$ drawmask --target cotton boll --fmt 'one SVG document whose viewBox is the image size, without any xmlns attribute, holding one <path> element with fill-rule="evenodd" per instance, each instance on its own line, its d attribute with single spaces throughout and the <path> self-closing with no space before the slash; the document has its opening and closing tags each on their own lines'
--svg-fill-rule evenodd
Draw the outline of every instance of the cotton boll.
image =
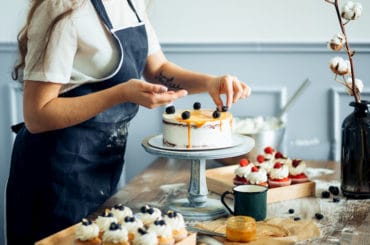
<svg viewBox="0 0 370 245">
<path fill-rule="evenodd" d="M 350 68 L 350 64 L 348 60 L 345 60 L 341 57 L 337 56 L 337 57 L 332 58 L 329 63 L 330 64 L 330 68 L 335 74 L 342 75 L 346 75 L 350 74 L 351 70 Z"/>
<path fill-rule="evenodd" d="M 328 48 L 334 51 L 340 51 L 345 43 L 345 37 L 340 33 L 339 33 L 334 36 L 333 37 L 328 43 Z"/>
<path fill-rule="evenodd" d="M 356 78 L 355 81 L 355 85 L 357 89 L 359 92 L 360 94 L 363 91 L 364 85 L 362 81 L 362 80 Z M 352 96 L 353 96 L 352 85 L 352 78 L 348 78 L 346 81 L 347 89 L 347 93 Z"/>
<path fill-rule="evenodd" d="M 341 15 L 344 19 L 349 20 L 355 20 L 359 18 L 361 16 L 362 12 L 362 7 L 361 3 L 349 1 L 350 2 L 348 2 L 342 6 L 342 11 Z"/>
</svg>

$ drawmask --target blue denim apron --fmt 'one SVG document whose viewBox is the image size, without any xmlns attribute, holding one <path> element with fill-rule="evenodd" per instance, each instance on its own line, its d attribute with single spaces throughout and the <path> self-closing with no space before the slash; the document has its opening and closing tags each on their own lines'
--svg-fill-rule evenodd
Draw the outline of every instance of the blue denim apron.
<svg viewBox="0 0 370 245">
<path fill-rule="evenodd" d="M 31 134 L 24 126 L 18 131 L 13 150 L 10 174 L 7 187 L 7 224 L 8 244 L 29 244 L 75 223 L 95 211 L 114 193 L 121 175 L 126 147 L 128 122 L 134 117 L 138 110 L 138 105 L 131 103 L 121 103 L 78 125 L 58 130 L 37 134 Z M 105 10 L 101 0 L 91 0 L 98 14 L 112 34 L 120 54 L 121 60 L 112 74 L 99 82 L 84 84 L 59 96 L 70 97 L 84 95 L 105 89 L 134 78 L 140 78 L 146 62 L 148 47 L 145 27 L 130 0 L 127 1 L 138 20 L 138 25 L 114 31 L 110 20 Z"/>
</svg>

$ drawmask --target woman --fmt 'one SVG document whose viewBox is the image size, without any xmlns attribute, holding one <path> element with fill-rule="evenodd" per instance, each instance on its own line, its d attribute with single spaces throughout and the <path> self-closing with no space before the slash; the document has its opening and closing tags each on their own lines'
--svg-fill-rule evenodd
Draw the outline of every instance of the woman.
<svg viewBox="0 0 370 245">
<path fill-rule="evenodd" d="M 15 68 L 14 79 L 23 70 L 24 90 L 24 116 L 25 124 L 18 128 L 13 150 L 11 167 L 7 190 L 7 230 L 8 244 L 29 244 L 75 223 L 98 208 L 102 203 L 114 193 L 122 170 L 127 137 L 128 122 L 134 117 L 140 105 L 150 108 L 155 108 L 169 103 L 190 93 L 209 92 L 215 103 L 220 108 L 225 105 L 229 107 L 239 99 L 247 97 L 251 91 L 248 86 L 234 77 L 225 75 L 218 77 L 192 72 L 181 68 L 166 60 L 140 0 L 33 0 L 26 24 L 19 35 L 20 63 Z M 226 94 L 226 105 L 221 100 L 220 94 Z"/>
</svg>

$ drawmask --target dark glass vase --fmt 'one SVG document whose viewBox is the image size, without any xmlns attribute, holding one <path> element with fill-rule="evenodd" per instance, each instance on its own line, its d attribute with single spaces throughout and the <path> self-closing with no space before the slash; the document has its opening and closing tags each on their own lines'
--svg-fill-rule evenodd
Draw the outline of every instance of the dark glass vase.
<svg viewBox="0 0 370 245">
<path fill-rule="evenodd" d="M 341 162 L 341 189 L 344 196 L 355 199 L 370 198 L 370 116 L 368 107 L 370 103 L 369 101 L 361 101 L 361 103 L 351 102 L 350 105 L 354 107 L 354 111 L 344 119 L 342 126 L 342 139 Z"/>
</svg>

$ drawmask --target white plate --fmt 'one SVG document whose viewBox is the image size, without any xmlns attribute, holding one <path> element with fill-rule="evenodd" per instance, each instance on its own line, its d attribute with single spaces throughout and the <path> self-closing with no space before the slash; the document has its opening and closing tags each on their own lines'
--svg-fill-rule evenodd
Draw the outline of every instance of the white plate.
<svg viewBox="0 0 370 245">
<path fill-rule="evenodd" d="M 241 144 L 245 141 L 245 137 L 241 135 L 235 134 L 232 135 L 232 141 L 230 145 L 228 146 L 220 146 L 214 147 L 216 146 L 210 147 L 205 147 L 189 148 L 191 149 L 184 147 L 176 147 L 170 146 L 163 144 L 163 135 L 161 134 L 159 135 L 154 136 L 148 140 L 148 144 L 153 147 L 155 147 L 161 149 L 176 151 L 199 151 L 208 150 L 223 149 L 233 147 Z"/>
</svg>

